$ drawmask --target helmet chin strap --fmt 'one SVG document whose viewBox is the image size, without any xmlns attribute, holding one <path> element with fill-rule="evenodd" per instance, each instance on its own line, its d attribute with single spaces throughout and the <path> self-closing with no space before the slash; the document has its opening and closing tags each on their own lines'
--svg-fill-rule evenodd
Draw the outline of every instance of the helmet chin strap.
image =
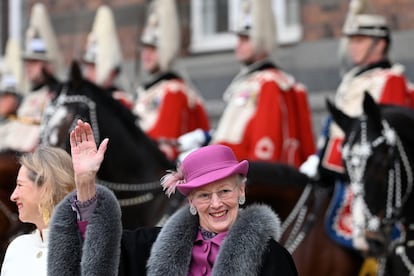
<svg viewBox="0 0 414 276">
<path fill-rule="evenodd" d="M 380 38 L 378 37 L 372 37 L 371 45 L 370 46 L 365 53 L 365 54 L 363 58 L 360 63 L 361 64 L 363 64 L 364 65 L 359 67 L 364 67 L 369 64 L 366 64 L 367 61 L 374 49 L 377 45 L 379 42 Z"/>
</svg>

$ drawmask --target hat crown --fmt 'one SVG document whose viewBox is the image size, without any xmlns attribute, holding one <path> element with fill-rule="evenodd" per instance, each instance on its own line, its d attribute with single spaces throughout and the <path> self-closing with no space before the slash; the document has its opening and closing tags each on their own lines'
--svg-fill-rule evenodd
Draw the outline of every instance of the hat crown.
<svg viewBox="0 0 414 276">
<path fill-rule="evenodd" d="M 153 46 L 157 48 L 159 57 L 159 64 L 162 71 L 166 71 L 170 69 L 173 62 L 179 53 L 180 45 L 180 30 L 178 14 L 175 0 L 153 0 L 151 3 L 147 12 L 147 17 L 142 35 L 141 36 L 141 44 Z"/>
<path fill-rule="evenodd" d="M 97 11 L 93 23 L 91 32 L 88 34 L 85 52 L 83 56 L 83 60 L 88 63 L 96 64 L 97 75 L 96 78 L 96 83 L 100 85 L 104 82 L 113 69 L 115 70 L 121 67 L 123 58 L 120 42 L 118 37 L 114 14 L 109 6 L 101 5 Z"/>
<path fill-rule="evenodd" d="M 202 148 L 188 155 L 184 160 L 182 164 L 182 169 L 186 183 L 201 176 L 219 169 L 223 169 L 239 164 L 233 152 L 229 147 L 221 145 L 212 145 L 207 147 Z"/>
<path fill-rule="evenodd" d="M 35 60 L 46 61 L 52 64 L 55 75 L 59 78 L 63 78 L 64 72 L 64 62 L 60 50 L 55 32 L 52 26 L 50 18 L 45 5 L 42 3 L 37 3 L 33 5 L 31 12 L 29 25 L 25 37 L 25 44 L 23 57 L 26 59 L 31 59 Z"/>
<path fill-rule="evenodd" d="M 270 54 L 273 50 L 276 43 L 276 30 L 275 15 L 273 11 L 272 0 L 243 0 L 240 6 L 235 32 L 239 34 L 248 36 L 252 42 L 255 51 L 264 51 Z"/>
</svg>

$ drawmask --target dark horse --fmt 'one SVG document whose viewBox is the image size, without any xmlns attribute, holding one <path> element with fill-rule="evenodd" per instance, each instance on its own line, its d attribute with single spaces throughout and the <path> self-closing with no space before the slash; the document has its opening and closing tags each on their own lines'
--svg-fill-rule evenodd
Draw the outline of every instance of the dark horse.
<svg viewBox="0 0 414 276">
<path fill-rule="evenodd" d="M 160 222 L 164 216 L 176 209 L 181 199 L 177 196 L 173 200 L 166 198 L 160 185 L 159 179 L 166 171 L 174 166 L 163 154 L 155 143 L 147 137 L 137 125 L 138 118 L 128 109 L 112 98 L 110 94 L 82 78 L 79 67 L 75 61 L 72 66 L 70 80 L 62 85 L 55 98 L 45 111 L 41 129 L 41 143 L 64 148 L 70 153 L 69 134 L 77 120 L 81 119 L 90 123 L 94 132 L 95 139 L 98 143 L 105 138 L 109 137 L 109 143 L 105 158 L 97 175 L 97 182 L 113 190 L 118 199 L 122 209 L 123 226 L 128 229 L 140 226 L 151 226 Z"/>
<path fill-rule="evenodd" d="M 360 192 L 355 195 L 355 199 L 360 201 L 359 213 L 364 215 L 361 227 L 366 228 L 365 235 L 368 246 L 367 255 L 378 258 L 379 262 L 378 275 L 413 275 L 414 271 L 414 212 L 413 177 L 414 155 L 414 113 L 411 109 L 395 106 L 378 106 L 367 92 L 363 103 L 364 115 L 359 118 L 350 118 L 331 105 L 330 109 L 334 119 L 346 134 L 343 151 L 343 155 L 351 185 L 355 185 Z M 393 235 L 397 226 L 400 226 L 401 235 Z"/>
<path fill-rule="evenodd" d="M 314 183 L 296 169 L 288 165 L 276 163 L 270 163 L 250 162 L 246 195 L 247 203 L 262 202 L 271 206 L 282 219 L 282 236 L 280 242 L 291 252 L 300 276 L 328 276 L 332 275 L 347 276 L 358 275 L 362 261 L 362 259 L 357 252 L 344 247 L 335 242 L 328 236 L 325 225 L 325 216 L 332 199 L 333 191 L 332 187 L 325 187 Z"/>
</svg>

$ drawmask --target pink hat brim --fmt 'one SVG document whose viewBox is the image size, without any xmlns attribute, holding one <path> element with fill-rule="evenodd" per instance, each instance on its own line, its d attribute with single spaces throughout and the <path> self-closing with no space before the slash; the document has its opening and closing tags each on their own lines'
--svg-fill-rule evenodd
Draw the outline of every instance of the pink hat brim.
<svg viewBox="0 0 414 276">
<path fill-rule="evenodd" d="M 213 171 L 204 174 L 188 182 L 177 185 L 179 192 L 186 196 L 193 190 L 200 187 L 207 185 L 211 183 L 225 178 L 232 175 L 239 174 L 246 176 L 248 171 L 249 164 L 247 160 L 243 160 L 235 165 L 221 169 L 217 169 Z"/>
</svg>

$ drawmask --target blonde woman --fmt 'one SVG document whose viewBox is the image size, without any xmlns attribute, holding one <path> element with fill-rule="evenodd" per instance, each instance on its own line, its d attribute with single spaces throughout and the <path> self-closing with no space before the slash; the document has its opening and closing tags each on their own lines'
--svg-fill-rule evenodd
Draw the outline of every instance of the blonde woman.
<svg viewBox="0 0 414 276">
<path fill-rule="evenodd" d="M 16 275 L 47 275 L 48 229 L 48 224 L 52 213 L 57 203 L 59 203 L 64 196 L 75 188 L 74 173 L 70 155 L 62 149 L 44 146 L 40 146 L 34 152 L 24 154 L 20 159 L 21 166 L 19 170 L 16 183 L 16 187 L 10 198 L 17 205 L 19 214 L 19 220 L 26 223 L 32 223 L 37 227 L 32 233 L 19 236 L 10 243 L 6 253 L 1 272 L 1 276 Z"/>
</svg>

